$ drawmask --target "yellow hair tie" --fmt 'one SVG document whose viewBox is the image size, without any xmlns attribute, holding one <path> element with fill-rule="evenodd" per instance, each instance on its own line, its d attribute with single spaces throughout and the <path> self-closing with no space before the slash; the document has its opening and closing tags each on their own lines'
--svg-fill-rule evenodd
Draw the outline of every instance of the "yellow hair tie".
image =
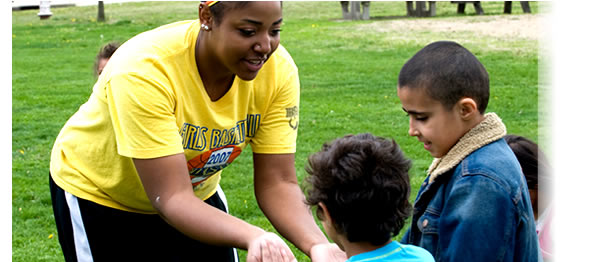
<svg viewBox="0 0 596 262">
<path fill-rule="evenodd" d="M 210 7 L 215 4 L 219 2 L 220 1 L 206 1 L 206 4 Z"/>
</svg>

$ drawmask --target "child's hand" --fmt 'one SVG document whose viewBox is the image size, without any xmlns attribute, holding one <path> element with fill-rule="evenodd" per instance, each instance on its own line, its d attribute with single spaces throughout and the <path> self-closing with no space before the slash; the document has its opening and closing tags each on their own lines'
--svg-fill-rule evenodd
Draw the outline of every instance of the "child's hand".
<svg viewBox="0 0 596 262">
<path fill-rule="evenodd" d="M 252 240 L 248 247 L 247 262 L 296 262 L 296 259 L 290 249 L 286 244 L 279 236 L 271 232 L 267 232 Z"/>
</svg>

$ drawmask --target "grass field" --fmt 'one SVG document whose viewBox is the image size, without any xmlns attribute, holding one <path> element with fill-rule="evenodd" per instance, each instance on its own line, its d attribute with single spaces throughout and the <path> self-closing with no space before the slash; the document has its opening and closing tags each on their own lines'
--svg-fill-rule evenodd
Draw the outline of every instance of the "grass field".
<svg viewBox="0 0 596 262">
<path fill-rule="evenodd" d="M 300 124 L 296 162 L 299 181 L 304 179 L 304 165 L 309 154 L 319 150 L 323 143 L 345 134 L 367 132 L 395 139 L 415 164 L 411 170 L 413 199 L 432 159 L 415 138 L 407 137 L 408 119 L 402 111 L 395 90 L 399 70 L 405 61 L 426 44 L 438 40 L 453 40 L 461 43 L 474 53 L 486 67 L 491 77 L 491 96 L 488 111 L 498 113 L 507 125 L 509 133 L 519 134 L 540 141 L 547 139 L 547 133 L 540 119 L 544 113 L 539 105 L 544 88 L 540 83 L 539 66 L 542 59 L 538 39 L 513 36 L 493 36 L 472 31 L 436 30 L 429 29 L 395 28 L 394 22 L 443 24 L 458 21 L 468 24 L 479 24 L 484 21 L 512 21 L 539 15 L 542 6 L 531 2 L 533 14 L 521 14 L 520 5 L 513 4 L 513 15 L 502 15 L 503 2 L 483 2 L 485 16 L 477 17 L 469 5 L 466 15 L 456 15 L 456 6 L 447 2 L 437 2 L 437 17 L 420 19 L 406 18 L 405 2 L 372 2 L 370 13 L 373 19 L 369 21 L 342 21 L 339 2 L 284 2 L 284 19 L 282 43 L 292 55 L 300 70 L 301 88 Z M 92 67 L 96 53 L 101 45 L 112 40 L 124 41 L 139 33 L 171 22 L 196 18 L 197 2 L 148 2 L 105 5 L 107 23 L 96 22 L 96 6 L 82 7 L 52 8 L 53 16 L 48 20 L 39 20 L 36 10 L 12 12 L 12 261 L 63 261 L 54 223 L 48 186 L 49 154 L 55 138 L 65 122 L 89 96 L 94 80 Z M 232 213 L 253 224 L 275 231 L 257 207 L 253 194 L 250 150 L 246 150 L 223 174 L 222 186 L 226 192 Z M 307 257 L 294 248 L 298 261 L 308 261 Z"/>
</svg>

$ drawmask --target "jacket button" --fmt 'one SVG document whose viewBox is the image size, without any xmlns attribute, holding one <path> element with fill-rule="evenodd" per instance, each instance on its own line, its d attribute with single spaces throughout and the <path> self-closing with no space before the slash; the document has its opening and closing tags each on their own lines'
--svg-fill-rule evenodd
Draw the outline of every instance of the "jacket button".
<svg viewBox="0 0 596 262">
<path fill-rule="evenodd" d="M 428 225 L 428 221 L 426 218 L 422 223 L 422 227 L 426 227 Z"/>
</svg>

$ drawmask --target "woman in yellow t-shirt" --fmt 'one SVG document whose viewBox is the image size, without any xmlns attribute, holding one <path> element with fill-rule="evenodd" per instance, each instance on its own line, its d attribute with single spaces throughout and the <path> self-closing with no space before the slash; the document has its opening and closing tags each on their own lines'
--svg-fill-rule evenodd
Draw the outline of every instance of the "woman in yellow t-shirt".
<svg viewBox="0 0 596 262">
<path fill-rule="evenodd" d="M 221 173 L 249 143 L 253 152 L 255 193 L 260 207 L 278 231 L 314 261 L 345 261 L 345 254 L 334 244 L 330 244 L 317 226 L 303 200 L 303 195 L 298 185 L 294 166 L 299 106 L 299 84 L 298 71 L 290 55 L 280 44 L 282 10 L 280 2 L 228 2 L 208 1 L 199 3 L 199 20 L 175 22 L 140 34 L 121 45 L 111 58 L 99 76 L 89 100 L 69 119 L 59 134 L 53 147 L 50 166 L 50 187 L 60 242 L 66 261 L 119 261 L 123 260 L 144 261 L 233 261 L 237 259 L 234 248 L 247 249 L 247 261 L 291 261 L 295 259 L 285 242 L 275 234 L 249 224 L 228 214 L 225 197 L 219 187 Z"/>
</svg>

